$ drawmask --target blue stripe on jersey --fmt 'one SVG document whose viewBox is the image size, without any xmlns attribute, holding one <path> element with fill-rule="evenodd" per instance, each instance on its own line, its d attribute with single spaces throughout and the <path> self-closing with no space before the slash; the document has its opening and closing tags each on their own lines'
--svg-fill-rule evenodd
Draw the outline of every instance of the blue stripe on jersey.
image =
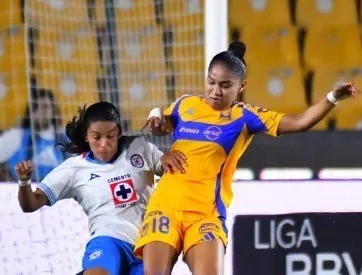
<svg viewBox="0 0 362 275">
<path fill-rule="evenodd" d="M 177 127 L 179 119 L 179 112 L 178 114 L 179 107 L 181 103 L 184 99 L 190 97 L 186 95 L 184 96 L 177 101 L 175 105 L 171 114 L 171 120 L 173 127 L 173 128 Z"/>
<path fill-rule="evenodd" d="M 227 214 L 226 207 L 223 201 L 222 201 L 220 192 L 221 186 L 221 176 L 224 165 L 225 164 L 223 164 L 217 176 L 216 184 L 215 197 L 216 207 L 219 214 L 219 217 L 217 217 L 221 220 L 224 232 L 228 235 L 228 230 L 226 226 L 226 218 Z"/>
<path fill-rule="evenodd" d="M 227 154 L 230 152 L 240 134 L 245 123 L 244 117 L 240 117 L 240 118 L 226 125 L 218 125 L 198 122 L 188 121 L 179 120 L 178 124 L 174 131 L 173 138 L 174 138 L 174 142 L 178 140 L 189 140 L 202 141 L 213 142 L 218 144 L 223 147 Z"/>
<path fill-rule="evenodd" d="M 37 186 L 37 188 L 41 189 L 46 195 L 47 196 L 49 201 L 51 205 L 54 205 L 56 202 L 56 198 L 54 194 L 50 188 L 46 185 L 42 183 L 39 183 Z"/>
<path fill-rule="evenodd" d="M 249 132 L 253 134 L 260 132 L 266 131 L 267 129 L 265 125 L 260 119 L 259 117 L 249 110 L 245 108 L 243 108 L 243 116 Z"/>
</svg>

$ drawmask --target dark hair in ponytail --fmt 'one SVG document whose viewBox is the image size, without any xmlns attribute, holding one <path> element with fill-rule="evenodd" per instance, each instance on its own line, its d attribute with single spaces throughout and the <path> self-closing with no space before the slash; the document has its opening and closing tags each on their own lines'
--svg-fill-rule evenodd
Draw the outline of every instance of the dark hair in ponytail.
<svg viewBox="0 0 362 275">
<path fill-rule="evenodd" d="M 208 71 L 209 70 L 216 64 L 222 64 L 226 66 L 233 74 L 239 77 L 244 80 L 246 76 L 246 64 L 244 59 L 244 55 L 246 51 L 246 46 L 243 42 L 237 41 L 233 41 L 229 46 L 228 50 L 226 51 L 221 52 L 214 56 L 209 65 Z"/>
<path fill-rule="evenodd" d="M 78 112 L 78 116 L 73 117 L 72 121 L 68 122 L 65 130 L 66 134 L 70 141 L 63 144 L 61 144 L 66 152 L 71 153 L 79 154 L 90 150 L 89 144 L 85 140 L 87 130 L 92 122 L 101 121 L 111 121 L 116 123 L 121 133 L 122 131 L 119 112 L 113 104 L 106 102 L 99 102 L 87 107 L 79 108 Z"/>
</svg>

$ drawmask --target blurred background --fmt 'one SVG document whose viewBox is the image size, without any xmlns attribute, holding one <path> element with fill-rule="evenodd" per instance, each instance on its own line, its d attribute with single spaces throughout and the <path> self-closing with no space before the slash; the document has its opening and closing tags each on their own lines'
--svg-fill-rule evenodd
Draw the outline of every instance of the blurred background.
<svg viewBox="0 0 362 275">
<path fill-rule="evenodd" d="M 110 101 L 119 107 L 125 134 L 138 134 L 150 109 L 155 106 L 167 106 L 183 93 L 202 94 L 207 61 L 204 56 L 217 54 L 218 50 L 210 48 L 210 43 L 204 43 L 206 32 L 208 41 L 230 41 L 238 38 L 247 44 L 246 60 L 248 67 L 247 88 L 240 100 L 280 112 L 297 113 L 324 97 L 326 93 L 342 82 L 351 81 L 362 88 L 361 2 L 357 0 L 241 0 L 221 1 L 227 14 L 211 9 L 214 1 L 190 0 L 1 0 L 0 8 L 0 180 L 14 180 L 13 165 L 22 159 L 34 159 L 37 169 L 34 177 L 39 180 L 66 157 L 53 145 L 62 140 L 65 124 L 75 116 L 79 107 L 102 100 Z M 360 142 L 362 123 L 362 100 L 351 100 L 336 108 L 308 134 L 294 135 L 272 140 L 264 136 L 257 136 L 255 141 L 239 164 L 245 170 L 241 177 L 259 179 L 264 168 L 292 167 L 297 168 L 311 178 L 317 178 L 321 169 L 328 167 L 360 167 L 362 149 Z M 169 138 L 155 140 L 163 150 L 168 148 Z M 225 26 L 225 32 L 215 29 L 215 25 Z"/>
<path fill-rule="evenodd" d="M 280 112 L 297 113 L 324 97 L 331 90 L 342 82 L 351 81 L 362 90 L 362 51 L 361 30 L 362 1 L 356 0 L 83 0 L 0 0 L 0 184 L 2 207 L 1 252 L 19 246 L 19 239 L 3 237 L 17 229 L 22 236 L 26 227 L 33 239 L 28 245 L 26 257 L 16 257 L 24 247 L 11 254 L 0 254 L 0 274 L 60 274 L 60 269 L 77 270 L 74 266 L 81 257 L 86 228 L 80 211 L 69 224 L 58 226 L 45 222 L 52 214 L 40 212 L 36 218 L 43 225 L 41 230 L 31 231 L 35 219 L 20 213 L 14 200 L 17 186 L 11 183 L 15 180 L 14 165 L 22 159 L 32 159 L 36 165 L 34 180 L 38 181 L 67 157 L 55 145 L 64 139 L 64 125 L 75 116 L 79 107 L 102 100 L 111 102 L 119 108 L 125 134 L 138 134 L 150 110 L 155 106 L 166 107 L 183 93 L 203 94 L 207 57 L 227 47 L 214 51 L 206 41 L 230 41 L 238 39 L 246 43 L 247 88 L 240 100 Z M 238 166 L 234 181 L 240 182 L 252 180 L 275 180 L 362 179 L 362 99 L 342 103 L 308 133 L 284 136 L 274 139 L 261 135 L 256 137 Z M 53 234 L 62 227 L 72 229 L 81 241 L 50 243 Z M 42 258 L 46 267 L 43 271 L 34 266 L 32 257 L 36 251 L 58 246 L 58 252 Z M 62 251 L 80 251 L 79 257 L 67 254 L 65 260 L 49 266 L 49 259 Z M 153 139 L 165 151 L 170 143 L 170 137 Z M 68 210 L 58 207 L 60 215 L 73 212 L 73 203 Z M 226 16 L 219 10 L 211 8 L 220 5 L 225 8 Z M 226 31 L 220 32 L 214 25 L 226 26 Z M 44 230 L 48 230 L 47 240 L 40 239 Z M 42 244 L 41 248 L 33 246 L 38 242 Z M 16 261 L 24 261 L 18 266 Z"/>
</svg>

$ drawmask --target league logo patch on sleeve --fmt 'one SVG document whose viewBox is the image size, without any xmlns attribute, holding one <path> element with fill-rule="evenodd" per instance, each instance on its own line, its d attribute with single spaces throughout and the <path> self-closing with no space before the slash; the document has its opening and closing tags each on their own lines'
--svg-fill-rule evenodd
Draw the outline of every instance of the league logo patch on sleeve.
<svg viewBox="0 0 362 275">
<path fill-rule="evenodd" d="M 112 183 L 110 186 L 112 192 L 114 204 L 118 207 L 125 207 L 130 204 L 137 201 L 139 197 L 134 187 L 134 185 L 131 179 L 127 179 L 127 180 Z"/>
<path fill-rule="evenodd" d="M 130 161 L 131 159 L 131 163 L 134 167 L 138 168 L 142 168 L 144 166 L 144 162 L 143 158 L 139 155 L 137 154 L 135 154 L 131 156 Z"/>
<path fill-rule="evenodd" d="M 100 257 L 101 255 L 102 257 L 103 251 L 99 249 L 98 249 L 94 251 L 89 255 L 89 260 L 94 260 Z"/>
</svg>

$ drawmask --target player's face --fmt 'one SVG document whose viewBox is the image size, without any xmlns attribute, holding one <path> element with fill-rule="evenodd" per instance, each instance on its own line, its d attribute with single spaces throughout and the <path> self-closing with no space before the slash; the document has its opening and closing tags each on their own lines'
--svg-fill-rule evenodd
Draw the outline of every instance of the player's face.
<svg viewBox="0 0 362 275">
<path fill-rule="evenodd" d="M 241 93 L 245 86 L 245 81 L 243 81 L 238 77 L 229 72 L 228 68 L 221 64 L 216 64 L 209 69 L 206 82 L 206 86 L 205 97 L 207 102 L 213 109 L 220 110 L 226 109 L 231 106 L 234 101 L 236 100 L 238 93 Z"/>
<path fill-rule="evenodd" d="M 116 154 L 118 150 L 118 140 L 121 135 L 120 131 L 115 122 L 109 121 L 96 121 L 92 122 L 87 130 L 86 136 L 86 140 L 89 144 L 91 150 L 95 158 L 96 159 L 103 162 L 107 162 L 111 160 Z"/>
</svg>

